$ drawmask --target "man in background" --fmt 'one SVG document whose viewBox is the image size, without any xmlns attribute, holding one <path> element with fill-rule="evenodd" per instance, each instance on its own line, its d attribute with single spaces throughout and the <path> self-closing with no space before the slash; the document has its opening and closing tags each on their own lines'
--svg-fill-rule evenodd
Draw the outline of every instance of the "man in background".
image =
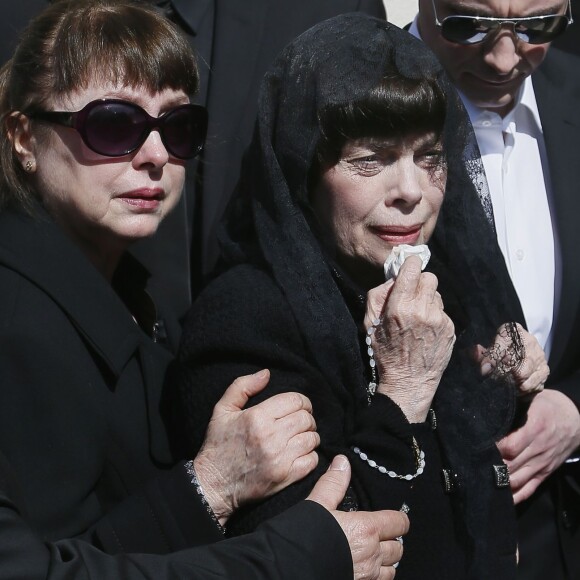
<svg viewBox="0 0 580 580">
<path fill-rule="evenodd" d="M 490 217 L 529 330 L 536 336 L 548 357 L 551 373 L 547 388 L 530 402 L 525 424 L 500 441 L 499 448 L 509 468 L 514 500 L 518 504 L 520 562 L 518 579 L 580 579 L 580 464 L 573 463 L 580 441 L 580 274 L 578 266 L 580 199 L 578 172 L 580 165 L 580 58 L 550 47 L 550 42 L 564 33 L 572 12 L 569 0 L 419 0 L 419 13 L 409 30 L 432 47 L 460 92 L 474 127 L 489 184 L 493 213 Z"/>
</svg>

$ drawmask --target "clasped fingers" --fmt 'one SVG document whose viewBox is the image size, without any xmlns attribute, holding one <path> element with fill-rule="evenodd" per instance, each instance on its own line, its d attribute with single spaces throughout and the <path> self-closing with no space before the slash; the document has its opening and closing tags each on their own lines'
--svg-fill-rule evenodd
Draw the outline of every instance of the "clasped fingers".
<svg viewBox="0 0 580 580">
<path fill-rule="evenodd" d="M 394 577 L 395 566 L 403 556 L 403 545 L 398 539 L 409 531 L 409 522 L 407 516 L 401 512 L 391 511 L 381 511 L 369 513 L 363 512 L 344 514 L 342 527 L 347 536 L 353 557 L 354 577 L 361 580 Z"/>
<path fill-rule="evenodd" d="M 266 401 L 246 411 L 243 418 L 246 443 L 245 448 L 246 461 L 271 484 L 273 493 L 302 477 L 316 466 L 317 456 L 313 452 L 320 442 L 320 438 L 316 430 L 316 423 L 311 411 L 310 400 L 296 393 L 285 393 Z M 305 400 L 298 405 L 298 396 Z M 280 402 L 280 406 L 272 403 L 274 399 Z M 281 413 L 281 408 L 285 408 L 285 414 Z"/>
</svg>

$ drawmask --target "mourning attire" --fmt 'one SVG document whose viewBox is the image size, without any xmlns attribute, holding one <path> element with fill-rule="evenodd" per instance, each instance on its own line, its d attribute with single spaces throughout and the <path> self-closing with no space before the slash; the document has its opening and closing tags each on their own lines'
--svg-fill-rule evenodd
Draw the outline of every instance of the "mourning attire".
<svg viewBox="0 0 580 580">
<path fill-rule="evenodd" d="M 319 466 L 311 476 L 231 520 L 230 533 L 246 531 L 307 495 L 317 477 L 336 452 L 346 453 L 353 467 L 352 484 L 343 504 L 344 509 L 410 509 L 411 531 L 405 539 L 405 553 L 396 578 L 505 579 L 515 577 L 515 518 L 508 477 L 494 442 L 510 429 L 517 410 L 515 389 L 503 380 L 483 379 L 465 352 L 475 344 L 488 344 L 517 302 L 499 249 L 480 235 L 490 226 L 484 208 L 490 205 L 482 164 L 464 108 L 439 64 L 426 47 L 403 31 L 379 19 L 353 14 L 328 20 L 303 34 L 286 48 L 266 76 L 261 91 L 257 125 L 223 235 L 225 271 L 204 290 L 187 318 L 177 363 L 170 368 L 171 382 L 179 386 L 181 401 L 173 412 L 186 414 L 187 436 L 199 442 L 214 404 L 234 377 L 263 368 L 271 369 L 271 381 L 259 399 L 284 391 L 300 391 L 311 399 L 321 440 Z M 356 102 L 380 82 L 386 63 L 394 63 L 400 75 L 409 78 L 433 77 L 447 98 L 443 143 L 448 163 L 447 189 L 436 231 L 429 245 L 433 254 L 431 269 L 437 274 L 446 309 L 456 325 L 457 342 L 454 354 L 437 392 L 430 422 L 410 425 L 399 407 L 384 394 L 369 395 L 367 387 L 370 378 L 363 323 L 366 290 L 342 271 L 334 259 L 333 248 L 320 234 L 309 201 L 309 186 L 317 176 L 316 150 L 321 137 L 317 114 L 327 106 Z M 413 440 L 425 454 L 425 468 L 419 473 Z"/>
<path fill-rule="evenodd" d="M 173 461 L 160 411 L 161 390 L 170 353 L 159 330 L 154 304 L 143 290 L 148 273 L 127 254 L 117 268 L 112 286 L 38 205 L 34 217 L 10 209 L 0 212 L 0 380 L 0 455 L 0 578 L 117 578 L 122 579 L 209 578 L 265 578 L 348 578 L 352 566 L 348 543 L 333 517 L 318 505 L 308 501 L 268 529 L 229 548 L 195 550 L 175 556 L 158 556 L 224 539 L 192 482 L 186 463 Z M 154 554 L 158 557 L 105 556 L 131 553 Z M 318 561 L 318 550 L 329 551 L 325 562 Z M 317 529 L 308 540 L 301 528 Z M 310 552 L 319 541 L 315 558 Z"/>
</svg>

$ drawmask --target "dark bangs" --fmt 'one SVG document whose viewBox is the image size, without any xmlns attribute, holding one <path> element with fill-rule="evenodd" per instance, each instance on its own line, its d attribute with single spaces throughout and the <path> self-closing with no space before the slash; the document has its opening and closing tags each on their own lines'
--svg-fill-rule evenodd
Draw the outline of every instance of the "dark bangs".
<svg viewBox="0 0 580 580">
<path fill-rule="evenodd" d="M 384 76 L 380 83 L 366 94 L 365 98 L 344 104 L 330 104 L 323 108 L 318 115 L 321 136 L 318 146 L 318 162 L 334 164 L 338 161 L 343 147 L 347 141 L 365 138 L 401 138 L 408 135 L 434 132 L 440 140 L 442 135 L 446 114 L 447 98 L 434 78 L 413 79 L 403 77 L 398 74 Z"/>
<path fill-rule="evenodd" d="M 126 5 L 99 5 L 99 1 L 87 4 L 76 15 L 74 7 L 65 16 L 55 38 L 54 53 L 61 55 L 59 65 L 54 71 L 54 93 L 64 94 L 77 88 L 79 81 L 87 84 L 98 70 L 97 80 L 110 81 L 131 86 L 142 85 L 153 91 L 159 91 L 165 88 L 183 90 L 188 94 L 194 94 L 198 87 L 198 75 L 195 60 L 187 41 L 169 21 L 156 17 L 141 5 L 139 9 Z"/>
</svg>

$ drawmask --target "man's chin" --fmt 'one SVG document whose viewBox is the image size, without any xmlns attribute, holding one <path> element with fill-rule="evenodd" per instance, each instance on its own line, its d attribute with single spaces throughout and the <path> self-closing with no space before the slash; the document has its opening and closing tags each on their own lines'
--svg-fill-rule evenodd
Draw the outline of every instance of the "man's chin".
<svg viewBox="0 0 580 580">
<path fill-rule="evenodd" d="M 514 97 L 511 93 L 507 93 L 489 94 L 489 92 L 483 91 L 473 92 L 475 91 L 464 91 L 464 93 L 471 102 L 477 107 L 495 112 L 502 116 L 506 115 L 513 107 L 515 102 Z"/>
</svg>

